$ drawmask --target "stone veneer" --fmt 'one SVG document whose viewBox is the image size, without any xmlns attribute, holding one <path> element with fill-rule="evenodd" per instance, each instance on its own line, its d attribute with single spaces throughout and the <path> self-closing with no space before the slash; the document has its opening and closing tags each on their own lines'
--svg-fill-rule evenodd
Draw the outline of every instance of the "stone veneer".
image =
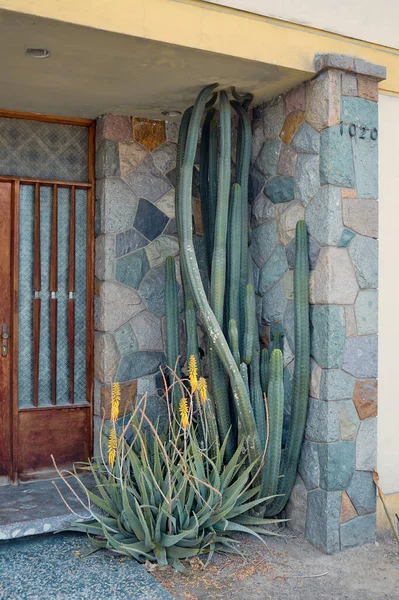
<svg viewBox="0 0 399 600">
<path fill-rule="evenodd" d="M 377 334 L 378 216 L 377 193 L 378 141 L 374 139 L 378 124 L 378 82 L 385 77 L 385 69 L 344 56 L 328 55 L 316 58 L 317 77 L 253 110 L 253 149 L 251 175 L 252 245 L 262 335 L 266 342 L 275 331 L 284 331 L 284 350 L 286 405 L 286 422 L 289 418 L 289 400 L 291 396 L 294 353 L 294 334 L 293 277 L 295 224 L 298 219 L 306 219 L 309 235 L 312 370 L 308 416 L 297 480 L 286 512 L 295 532 L 305 532 L 308 540 L 328 553 L 374 540 L 376 495 L 371 473 L 376 466 L 377 430 Z"/>
</svg>

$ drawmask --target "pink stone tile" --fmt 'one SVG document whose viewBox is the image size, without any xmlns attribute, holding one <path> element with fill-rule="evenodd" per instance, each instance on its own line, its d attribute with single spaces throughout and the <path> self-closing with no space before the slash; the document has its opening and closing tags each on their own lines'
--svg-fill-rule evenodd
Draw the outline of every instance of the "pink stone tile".
<svg viewBox="0 0 399 600">
<path fill-rule="evenodd" d="M 277 168 L 277 174 L 290 177 L 295 177 L 295 172 L 297 157 L 297 153 L 289 146 L 283 143 L 279 156 Z"/>
<path fill-rule="evenodd" d="M 105 115 L 102 126 L 103 127 L 102 134 L 102 138 L 118 142 L 121 141 L 128 141 L 133 139 L 132 121 L 130 117 L 119 115 Z"/>
<path fill-rule="evenodd" d="M 299 110 L 304 111 L 305 109 L 305 83 L 300 85 L 286 93 L 285 100 L 285 109 L 287 115 L 295 110 Z"/>
</svg>

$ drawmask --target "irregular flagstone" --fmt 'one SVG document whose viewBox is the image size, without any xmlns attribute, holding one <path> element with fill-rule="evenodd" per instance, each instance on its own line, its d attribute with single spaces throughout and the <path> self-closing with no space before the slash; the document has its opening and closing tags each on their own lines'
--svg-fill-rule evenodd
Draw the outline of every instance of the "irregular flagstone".
<svg viewBox="0 0 399 600">
<path fill-rule="evenodd" d="M 302 446 L 300 458 L 298 466 L 298 472 L 302 479 L 308 491 L 319 487 L 320 475 L 320 470 L 318 454 L 318 444 L 305 440 Z"/>
<path fill-rule="evenodd" d="M 320 387 L 319 396 L 321 400 L 336 401 L 352 398 L 356 380 L 350 375 L 343 370 L 335 369 L 331 369 L 327 370 L 322 370 L 320 381 Z"/>
<path fill-rule="evenodd" d="M 329 554 L 336 553 L 339 549 L 339 521 L 340 515 L 341 491 L 333 491 L 331 492 L 320 489 L 316 489 L 308 492 L 308 498 L 306 528 L 306 539 L 319 549 Z"/>
<path fill-rule="evenodd" d="M 280 138 L 285 144 L 290 144 L 298 128 L 304 119 L 304 112 L 300 110 L 296 110 L 287 115 L 284 123 L 280 133 Z"/>
<path fill-rule="evenodd" d="M 352 441 L 356 440 L 356 437 L 359 426 L 359 420 L 357 412 L 352 401 L 353 400 L 345 400 L 334 403 L 338 410 L 338 416 L 340 431 L 340 436 L 342 441 Z"/>
<path fill-rule="evenodd" d="M 126 176 L 126 180 L 129 185 L 140 198 L 144 198 L 153 202 L 157 200 L 167 192 L 171 187 L 169 180 L 155 166 L 151 155 L 147 155 L 141 163 L 137 166 L 133 172 Z"/>
<path fill-rule="evenodd" d="M 358 94 L 357 76 L 352 73 L 342 73 L 342 96 L 357 96 Z"/>
<path fill-rule="evenodd" d="M 131 173 L 144 159 L 148 153 L 146 149 L 142 146 L 136 142 L 132 141 L 130 142 L 123 142 L 119 143 L 119 153 L 120 173 L 121 177 L 125 177 Z"/>
<path fill-rule="evenodd" d="M 251 214 L 252 218 L 252 225 L 255 227 L 262 224 L 266 221 L 274 218 L 275 214 L 275 207 L 273 203 L 262 193 L 254 202 L 252 208 Z"/>
<path fill-rule="evenodd" d="M 378 81 L 374 78 L 358 75 L 357 79 L 358 81 L 358 94 L 360 98 L 364 98 L 371 101 L 378 102 L 378 94 L 379 96 L 378 87 Z"/>
<path fill-rule="evenodd" d="M 266 104 L 263 111 L 263 130 L 265 139 L 270 139 L 277 138 L 285 121 L 285 112 L 284 101 L 281 95 L 279 97 Z"/>
<path fill-rule="evenodd" d="M 255 199 L 261 194 L 265 185 L 266 179 L 254 166 L 250 168 L 249 176 L 248 199 L 251 205 Z"/>
<path fill-rule="evenodd" d="M 347 487 L 350 481 L 355 468 L 355 442 L 344 441 L 319 445 L 319 456 L 320 464 L 326 467 L 321 469 L 320 478 L 320 487 L 327 490 L 341 490 Z"/>
<path fill-rule="evenodd" d="M 132 252 L 145 246 L 149 243 L 147 239 L 135 229 L 133 228 L 118 234 L 117 233 L 116 240 L 115 257 L 118 258 Z"/>
<path fill-rule="evenodd" d="M 140 249 L 140 250 L 124 256 L 116 260 L 116 271 L 115 276 L 116 280 L 129 287 L 137 289 L 146 274 L 150 268 L 149 262 L 146 253 L 144 249 Z"/>
<path fill-rule="evenodd" d="M 99 295 L 96 309 L 95 329 L 99 331 L 113 331 L 117 329 L 145 308 L 137 291 L 124 286 L 115 282 L 107 281 L 100 284 Z"/>
<path fill-rule="evenodd" d="M 348 247 L 348 246 L 352 240 L 355 235 L 355 233 L 354 232 L 347 229 L 344 229 L 342 233 L 341 237 L 338 243 L 338 247 Z"/>
<path fill-rule="evenodd" d="M 305 434 L 307 440 L 315 442 L 335 442 L 340 440 L 340 434 L 337 405 L 342 403 L 330 402 L 326 402 L 323 400 L 309 398 L 308 411 Z M 306 485 L 306 480 L 301 472 L 303 477 Z"/>
<path fill-rule="evenodd" d="M 169 140 L 161 145 L 156 148 L 152 153 L 152 157 L 155 165 L 164 175 L 176 167 L 177 145 Z"/>
<path fill-rule="evenodd" d="M 349 247 L 349 251 L 360 288 L 376 288 L 378 285 L 378 241 L 371 238 L 360 236 L 356 236 L 352 241 Z"/>
<path fill-rule="evenodd" d="M 337 244 L 341 237 L 343 230 L 341 211 L 341 198 L 340 189 L 335 186 L 322 186 L 316 195 L 306 208 L 306 220 L 309 232 L 319 244 L 333 246 Z"/>
<path fill-rule="evenodd" d="M 347 306 L 345 307 L 346 329 L 346 337 L 350 337 L 358 335 L 357 334 L 357 330 L 356 319 L 355 315 L 354 306 Z"/>
<path fill-rule="evenodd" d="M 296 165 L 295 194 L 295 198 L 300 201 L 306 206 L 312 199 L 314 197 L 320 186 L 320 180 L 319 155 L 299 155 Z"/>
<path fill-rule="evenodd" d="M 278 245 L 271 256 L 262 268 L 260 272 L 259 285 L 259 292 L 263 294 L 269 291 L 282 276 L 288 268 L 285 250 L 279 245 Z"/>
<path fill-rule="evenodd" d="M 320 246 L 312 236 L 308 235 L 308 245 L 309 267 L 312 271 L 316 266 L 320 251 Z M 295 260 L 295 240 L 293 239 L 286 247 L 286 251 L 288 264 L 290 268 L 294 268 Z"/>
<path fill-rule="evenodd" d="M 341 119 L 341 88 L 340 84 L 341 78 L 341 73 L 329 70 L 321 74 L 315 79 L 307 83 L 306 96 L 306 121 L 318 131 L 333 125 L 338 125 Z"/>
<path fill-rule="evenodd" d="M 369 335 L 370 336 L 352 337 L 346 338 L 343 365 L 343 369 L 357 378 L 366 378 L 377 377 L 378 373 L 378 347 L 377 336 Z"/>
<path fill-rule="evenodd" d="M 318 260 L 315 267 L 310 276 L 310 294 L 311 302 L 317 304 L 353 304 L 357 295 L 358 290 L 358 286 L 356 278 L 349 255 L 345 248 L 326 247 L 321 249 Z M 351 247 L 355 240 L 353 240 L 350 247 Z"/>
<path fill-rule="evenodd" d="M 375 515 L 368 515 L 355 518 L 345 523 L 340 526 L 340 531 L 341 549 L 344 550 L 348 548 L 374 542 L 376 537 L 376 516 Z"/>
<path fill-rule="evenodd" d="M 282 144 L 280 140 L 276 139 L 277 140 L 269 140 L 264 143 L 262 148 L 256 160 L 255 165 L 258 170 L 266 177 L 275 175 L 277 171 L 277 165 Z"/>
<path fill-rule="evenodd" d="M 290 177 L 295 177 L 296 168 L 296 164 L 298 155 L 291 147 L 285 144 L 282 144 L 278 161 L 277 168 L 277 174 Z"/>
<path fill-rule="evenodd" d="M 320 387 L 321 377 L 322 371 L 319 365 L 311 358 L 311 373 L 309 395 L 314 398 L 319 398 L 320 392 Z"/>
<path fill-rule="evenodd" d="M 252 238 L 251 251 L 253 259 L 258 267 L 261 268 L 271 255 L 275 246 L 278 244 L 278 238 L 276 225 L 276 221 L 274 219 L 264 223 L 258 227 L 255 228 L 252 233 Z"/>
<path fill-rule="evenodd" d="M 347 489 L 347 493 L 358 514 L 362 515 L 375 512 L 376 508 L 376 488 L 373 481 L 373 475 L 371 472 L 361 471 L 355 471 Z"/>
<path fill-rule="evenodd" d="M 378 237 L 378 204 L 376 200 L 372 199 L 365 199 L 343 198 L 342 201 L 342 212 L 344 225 L 348 227 L 355 232 L 365 236 L 376 238 Z"/>
<path fill-rule="evenodd" d="M 302 123 L 295 135 L 291 143 L 291 147 L 298 152 L 312 154 L 318 154 L 320 150 L 320 134 L 307 123 Z"/>
<path fill-rule="evenodd" d="M 305 84 L 302 84 L 289 91 L 285 94 L 285 107 L 287 115 L 296 110 L 304 111 L 306 106 L 305 103 L 306 97 L 305 88 L 306 90 Z"/>
<path fill-rule="evenodd" d="M 102 222 L 101 227 L 102 233 L 117 233 L 133 227 L 136 216 L 139 199 L 124 181 L 118 178 L 107 178 L 102 187 L 102 195 L 101 204 L 102 202 L 101 218 Z"/>
<path fill-rule="evenodd" d="M 345 315 L 343 306 L 323 305 L 319 305 L 311 307 L 310 315 L 311 349 L 311 353 L 313 357 L 320 366 L 324 368 L 340 368 L 343 360 L 345 337 Z"/>
<path fill-rule="evenodd" d="M 342 494 L 340 514 L 340 523 L 344 523 L 352 519 L 358 515 L 347 493 L 343 490 Z"/>
<path fill-rule="evenodd" d="M 119 152 L 118 143 L 111 140 L 104 140 L 97 149 L 96 154 L 95 165 L 96 177 L 99 179 L 110 177 L 117 177 L 120 175 Z"/>
<path fill-rule="evenodd" d="M 127 354 L 120 361 L 116 376 L 117 380 L 121 382 L 132 380 L 157 371 L 160 365 L 164 361 L 165 357 L 164 352 L 158 352 L 145 351 L 141 352 L 135 352 Z"/>
<path fill-rule="evenodd" d="M 304 535 L 306 524 L 307 502 L 307 490 L 300 476 L 298 474 L 288 502 L 286 507 L 287 523 L 287 527 L 297 535 Z"/>
<path fill-rule="evenodd" d="M 179 131 L 180 123 L 179 121 L 165 121 L 165 125 L 166 135 L 167 140 L 173 142 L 177 143 Z"/>
<path fill-rule="evenodd" d="M 106 114 L 100 121 L 99 125 L 101 129 L 101 136 L 105 139 L 114 140 L 112 141 L 120 142 L 132 139 L 133 132 L 132 127 L 132 120 L 129 116 Z"/>
<path fill-rule="evenodd" d="M 262 120 L 258 119 L 252 122 L 252 137 L 251 160 L 251 165 L 255 162 L 264 143 L 263 124 Z"/>
<path fill-rule="evenodd" d="M 377 418 L 372 418 L 370 419 L 362 420 L 360 426 L 356 443 L 356 469 L 362 471 L 372 471 L 376 469 L 377 457 Z"/>
<path fill-rule="evenodd" d="M 361 290 L 358 295 L 355 304 L 355 310 L 357 325 L 357 330 L 360 335 L 374 334 L 378 333 L 378 294 L 377 290 Z"/>
<path fill-rule="evenodd" d="M 128 353 L 136 351 L 139 349 L 138 342 L 134 332 L 131 327 L 130 323 L 127 323 L 115 331 L 115 339 L 121 356 Z"/>
<path fill-rule="evenodd" d="M 95 239 L 95 277 L 101 281 L 114 279 L 115 251 L 115 236 L 101 235 Z"/>
<path fill-rule="evenodd" d="M 138 142 L 150 152 L 166 141 L 166 137 L 165 122 L 160 120 L 153 120 L 145 118 L 133 118 L 133 126 L 134 140 Z"/>
<path fill-rule="evenodd" d="M 376 199 L 378 196 L 378 142 L 367 135 L 365 139 L 360 139 L 356 137 L 352 138 L 355 177 L 357 184 L 357 192 L 359 197 Z"/>
<path fill-rule="evenodd" d="M 165 261 L 168 256 L 176 256 L 179 252 L 179 244 L 177 239 L 175 238 L 163 235 L 156 239 L 150 244 L 147 246 L 146 251 L 150 267 L 155 267 L 161 264 Z"/>
<path fill-rule="evenodd" d="M 352 143 L 349 135 L 341 135 L 340 126 L 335 126 L 322 130 L 320 137 L 320 177 L 321 185 L 327 184 L 331 184 L 353 189 L 356 185 L 355 172 L 353 164 Z"/>
<path fill-rule="evenodd" d="M 96 332 L 94 342 L 94 374 L 97 379 L 103 383 L 112 382 L 114 378 L 120 357 L 119 351 L 113 334 Z"/>
<path fill-rule="evenodd" d="M 356 381 L 353 398 L 353 401 L 360 419 L 362 420 L 377 416 L 378 406 L 377 388 L 378 384 L 376 379 L 369 379 L 365 380 L 360 380 Z"/>
<path fill-rule="evenodd" d="M 138 342 L 139 350 L 155 350 L 163 351 L 163 342 L 162 335 L 161 318 L 157 316 L 147 309 L 138 314 L 129 322 Z"/>
<path fill-rule="evenodd" d="M 142 198 L 138 205 L 137 212 L 134 224 L 136 229 L 145 237 L 149 240 L 152 241 L 162 233 L 168 222 L 167 216 L 153 204 Z"/>
<path fill-rule="evenodd" d="M 146 306 L 155 313 L 161 316 L 165 315 L 165 302 L 164 298 L 165 294 L 165 263 L 161 264 L 161 265 L 150 270 L 144 278 L 140 286 L 139 292 Z"/>
<path fill-rule="evenodd" d="M 294 300 L 294 293 L 293 289 L 294 285 L 294 273 L 293 269 L 290 269 L 285 272 L 282 280 L 287 300 Z"/>
<path fill-rule="evenodd" d="M 374 102 L 363 98 L 349 97 L 342 97 L 342 119 L 344 124 L 349 125 L 353 124 L 359 127 L 366 127 L 369 131 L 374 128 L 378 128 L 378 105 Z"/>
<path fill-rule="evenodd" d="M 272 178 L 267 181 L 265 188 L 265 194 L 269 197 L 272 202 L 276 204 L 280 203 L 284 203 L 294 199 L 294 178 L 278 176 Z"/>
<path fill-rule="evenodd" d="M 170 190 L 156 202 L 156 206 L 169 218 L 175 218 L 175 189 L 171 188 L 173 189 Z"/>
<path fill-rule="evenodd" d="M 262 310 L 262 319 L 268 324 L 272 324 L 283 320 L 287 299 L 286 301 L 284 288 L 281 282 L 279 282 L 263 297 Z"/>
</svg>

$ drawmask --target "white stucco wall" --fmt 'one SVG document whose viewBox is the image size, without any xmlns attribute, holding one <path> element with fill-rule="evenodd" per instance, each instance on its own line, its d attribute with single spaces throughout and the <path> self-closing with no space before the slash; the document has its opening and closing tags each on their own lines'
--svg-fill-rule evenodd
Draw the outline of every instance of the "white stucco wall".
<svg viewBox="0 0 399 600">
<path fill-rule="evenodd" d="M 379 393 L 378 426 L 378 468 L 381 486 L 385 493 L 399 493 L 399 284 L 399 108 L 399 98 L 380 94 L 379 107 L 379 235 L 380 242 L 379 257 Z"/>
<path fill-rule="evenodd" d="M 205 1 L 287 21 L 298 23 L 356 38 L 399 49 L 399 31 L 397 25 L 399 21 L 399 0 L 350 0 L 335 0 L 335 2 L 320 2 L 320 0 L 271 0 L 205 0 Z"/>
</svg>

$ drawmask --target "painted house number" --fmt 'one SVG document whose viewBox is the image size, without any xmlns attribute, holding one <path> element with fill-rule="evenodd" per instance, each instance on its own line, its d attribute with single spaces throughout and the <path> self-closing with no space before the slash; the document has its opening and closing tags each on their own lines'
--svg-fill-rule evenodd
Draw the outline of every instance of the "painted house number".
<svg viewBox="0 0 399 600">
<path fill-rule="evenodd" d="M 357 126 L 353 123 L 349 125 L 348 130 L 350 137 L 354 137 L 358 136 L 360 140 L 361 139 L 365 139 L 368 131 L 372 140 L 376 140 L 378 136 L 378 132 L 377 128 L 373 128 L 370 132 L 366 127 L 362 126 Z M 342 120 L 340 123 L 340 132 L 342 136 L 344 132 L 344 125 Z"/>
</svg>

